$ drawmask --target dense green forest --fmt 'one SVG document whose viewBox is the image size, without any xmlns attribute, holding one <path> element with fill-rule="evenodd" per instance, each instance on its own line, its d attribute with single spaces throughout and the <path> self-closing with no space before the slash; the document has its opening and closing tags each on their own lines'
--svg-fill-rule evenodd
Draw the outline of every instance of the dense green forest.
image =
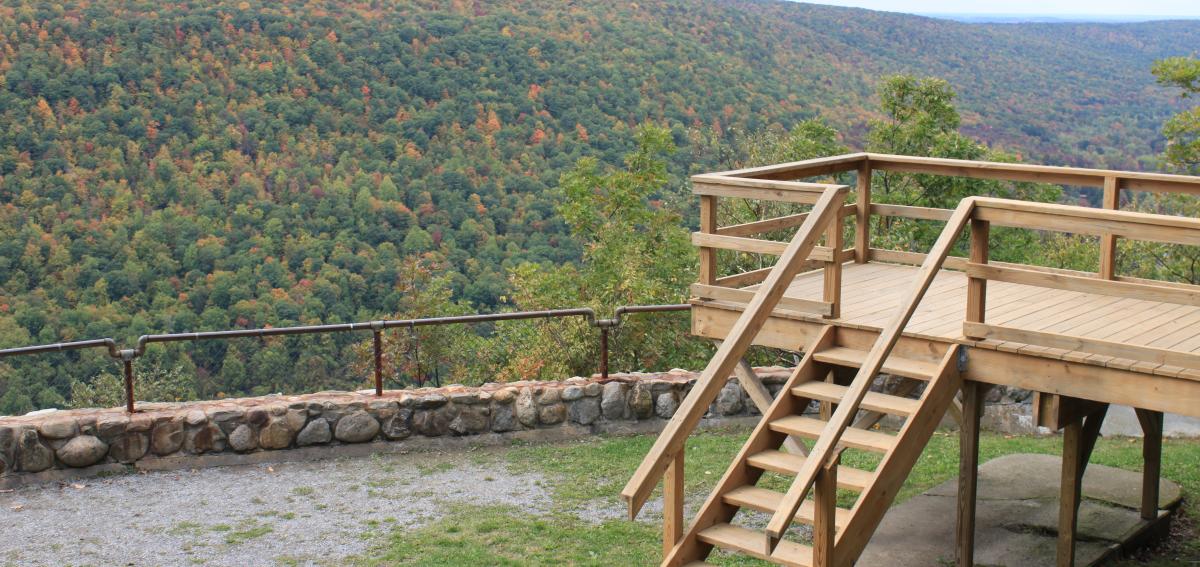
<svg viewBox="0 0 1200 567">
<path fill-rule="evenodd" d="M 535 2 L 34 2 L 0 2 L 0 296 L 0 347 L 110 336 L 127 345 L 140 334 L 354 321 L 483 311 L 679 300 L 695 263 L 684 230 L 696 220 L 684 181 L 688 173 L 755 162 L 826 154 L 850 147 L 932 152 L 938 146 L 890 148 L 879 140 L 890 111 L 877 94 L 883 77 L 896 73 L 945 77 L 937 93 L 959 92 L 953 119 L 937 123 L 929 136 L 963 136 L 965 156 L 1146 169 L 1164 148 L 1161 124 L 1181 108 L 1174 93 L 1155 84 L 1151 62 L 1200 50 L 1200 26 L 1187 22 L 1105 25 L 976 25 L 894 14 L 781 2 L 652 0 L 635 4 Z M 360 334 L 155 346 L 139 364 L 140 384 L 161 397 L 213 396 L 358 386 L 366 374 Z M 482 381 L 586 371 L 594 361 L 594 336 L 578 326 L 528 324 L 422 331 L 418 359 L 406 334 L 389 337 L 389 373 L 409 380 L 444 374 L 456 380 Z M 114 362 L 97 351 L 5 361 L 0 367 L 0 414 L 26 411 L 91 397 L 113 381 Z M 615 364 L 632 370 L 697 359 L 704 349 L 653 327 L 671 323 L 633 323 L 621 332 Z M 1005 188 L 1052 198 L 1043 188 Z"/>
</svg>

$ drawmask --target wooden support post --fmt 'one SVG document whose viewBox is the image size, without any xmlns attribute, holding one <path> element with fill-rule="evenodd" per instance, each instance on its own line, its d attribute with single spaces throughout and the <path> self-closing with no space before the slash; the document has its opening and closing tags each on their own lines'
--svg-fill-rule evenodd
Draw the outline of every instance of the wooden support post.
<svg viewBox="0 0 1200 567">
<path fill-rule="evenodd" d="M 833 461 L 827 464 L 820 469 L 814 483 L 813 561 L 813 567 L 833 567 L 835 563 L 835 526 L 837 491 L 837 470 L 840 452 L 835 454 Z"/>
<path fill-rule="evenodd" d="M 980 425 L 983 412 L 983 401 L 988 385 L 980 382 L 964 381 L 962 388 L 963 401 L 960 434 L 960 466 L 958 482 L 956 566 L 961 567 L 973 567 L 973 562 L 977 491 Z"/>
<path fill-rule="evenodd" d="M 1081 475 L 1085 461 L 1082 456 L 1083 437 L 1082 433 L 1083 423 L 1078 421 L 1067 425 L 1063 435 L 1064 446 L 1063 450 L 1060 492 L 1060 508 L 1057 543 L 1057 567 L 1073 567 L 1074 563 L 1075 540 L 1079 501 L 1081 497 Z"/>
<path fill-rule="evenodd" d="M 698 279 L 699 283 L 707 285 L 714 285 L 718 276 L 717 261 L 717 249 L 702 246 L 699 250 L 699 270 Z M 718 197 L 705 195 L 700 197 L 700 232 L 712 234 L 716 232 L 718 226 L 717 217 Z"/>
<path fill-rule="evenodd" d="M 1161 471 L 1162 440 L 1163 426 L 1163 413 L 1149 410 L 1135 409 L 1136 413 L 1141 424 L 1144 436 L 1143 441 L 1143 478 L 1141 508 L 1141 517 L 1145 520 L 1153 520 L 1157 518 L 1159 507 L 1159 491 Z"/>
<path fill-rule="evenodd" d="M 1057 567 L 1073 567 L 1075 551 L 1078 513 L 1082 493 L 1081 488 L 1084 472 L 1099 433 L 1100 428 L 1107 411 L 1107 404 L 1099 410 L 1085 418 L 1066 425 L 1063 436 L 1064 442 L 1060 494 L 1060 506 L 1057 548 Z"/>
<path fill-rule="evenodd" d="M 862 429 L 869 429 L 885 418 L 887 414 L 880 412 L 865 410 L 860 410 L 859 416 L 851 427 Z M 920 385 L 924 384 L 924 381 L 913 379 L 905 379 L 894 386 L 887 394 L 900 397 L 908 397 Z"/>
<path fill-rule="evenodd" d="M 869 262 L 870 242 L 870 222 L 871 188 L 872 169 L 868 160 L 864 159 L 859 166 L 856 192 L 855 263 L 865 263 Z"/>
<path fill-rule="evenodd" d="M 742 359 L 734 370 L 742 387 L 761 414 L 765 415 L 774 401 L 769 391 L 754 372 L 749 363 Z M 807 455 L 808 451 L 807 447 L 802 439 L 789 435 L 784 441 L 783 446 L 791 453 L 799 455 Z"/>
<path fill-rule="evenodd" d="M 951 416 L 952 420 L 961 427 L 963 423 L 964 417 L 963 403 L 961 397 L 961 392 L 951 401 L 950 405 L 947 409 L 947 413 Z"/>
<path fill-rule="evenodd" d="M 1100 243 L 1099 278 L 1112 280 L 1115 274 L 1116 236 L 1112 234 L 1103 234 Z M 1102 205 L 1104 209 L 1115 210 L 1119 208 L 1119 178 L 1115 176 L 1105 176 L 1104 183 Z"/>
<path fill-rule="evenodd" d="M 839 215 L 833 219 L 826 232 L 825 241 L 827 246 L 833 250 L 833 260 L 824 264 L 824 283 L 823 300 L 831 304 L 831 312 L 826 318 L 835 319 L 840 317 L 842 277 L 842 263 L 840 259 L 840 252 L 844 247 L 844 217 Z"/>
<path fill-rule="evenodd" d="M 664 498 L 663 511 L 663 547 L 664 557 L 668 556 L 673 547 L 682 539 L 684 523 L 683 513 L 684 493 L 684 464 L 685 452 L 681 449 L 667 467 L 663 480 L 663 494 Z"/>
<path fill-rule="evenodd" d="M 967 307 L 965 317 L 965 321 L 980 323 L 985 322 L 987 279 L 969 276 L 967 290 Z M 987 264 L 989 255 L 989 244 L 990 222 L 972 219 L 970 226 L 971 237 L 969 257 L 971 263 Z"/>
<path fill-rule="evenodd" d="M 765 415 L 773 402 L 773 398 L 769 391 L 750 365 L 744 358 L 739 360 L 734 372 L 742 388 L 760 413 Z M 784 442 L 784 446 L 790 454 L 807 455 L 808 451 L 803 440 L 794 436 L 788 436 Z M 713 340 L 719 346 L 722 341 Z"/>
</svg>

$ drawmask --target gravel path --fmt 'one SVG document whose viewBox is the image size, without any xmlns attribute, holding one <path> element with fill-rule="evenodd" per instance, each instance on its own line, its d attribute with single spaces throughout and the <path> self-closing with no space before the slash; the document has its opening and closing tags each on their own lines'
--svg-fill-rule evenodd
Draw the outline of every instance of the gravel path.
<svg viewBox="0 0 1200 567">
<path fill-rule="evenodd" d="M 372 536 L 388 532 L 393 525 L 416 526 L 440 518 L 446 505 L 461 502 L 476 505 L 513 505 L 532 513 L 548 511 L 552 502 L 538 474 L 510 474 L 500 448 L 467 452 L 392 454 L 353 459 L 229 467 L 130 475 L 82 480 L 69 484 L 22 488 L 0 495 L 0 565 L 12 565 L 324 565 L 340 564 L 339 559 L 367 551 Z"/>
</svg>

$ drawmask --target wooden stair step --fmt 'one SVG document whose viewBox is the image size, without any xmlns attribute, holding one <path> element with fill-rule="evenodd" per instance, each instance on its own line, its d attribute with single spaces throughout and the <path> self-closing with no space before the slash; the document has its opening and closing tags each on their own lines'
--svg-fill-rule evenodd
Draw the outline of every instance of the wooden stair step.
<svg viewBox="0 0 1200 567">
<path fill-rule="evenodd" d="M 896 441 L 896 436 L 850 427 L 845 430 L 840 439 L 839 446 L 847 447 L 882 453 L 886 453 L 891 450 Z M 812 439 L 818 439 L 826 426 L 827 422 L 817 419 L 793 415 L 774 420 L 769 425 L 772 430 L 793 435 L 797 435 Z"/>
<path fill-rule="evenodd" d="M 867 392 L 859 407 L 866 410 L 904 417 L 911 416 L 919 410 L 920 404 L 919 400 L 912 399 L 876 392 Z M 840 403 L 849 389 L 848 387 L 821 381 L 809 381 L 793 388 L 792 393 L 798 397 L 826 402 Z"/>
<path fill-rule="evenodd" d="M 747 463 L 751 466 L 767 471 L 795 476 L 799 473 L 805 460 L 804 456 L 784 452 L 777 450 L 768 450 L 750 455 L 747 459 Z M 862 492 L 871 483 L 874 477 L 874 472 L 857 469 L 840 464 L 838 468 L 837 487 Z"/>
<path fill-rule="evenodd" d="M 722 497 L 725 502 L 734 505 L 772 514 L 776 512 L 785 494 L 755 486 L 741 486 L 730 491 Z M 804 500 L 794 519 L 804 524 L 813 525 L 815 517 L 815 508 L 812 500 Z M 850 511 L 842 508 L 835 508 L 835 528 L 840 531 L 848 524 L 851 515 Z"/>
<path fill-rule="evenodd" d="M 931 380 L 938 372 L 938 365 L 934 363 L 904 358 L 891 354 L 885 361 L 881 371 L 884 373 L 927 381 Z M 867 351 L 860 350 L 844 347 L 835 347 L 813 353 L 813 358 L 818 361 L 829 364 L 855 368 L 860 368 L 867 356 Z"/>
<path fill-rule="evenodd" d="M 767 556 L 766 551 L 767 538 L 764 532 L 756 531 L 726 523 L 719 523 L 704 529 L 696 535 L 701 541 L 724 549 L 737 551 L 756 558 L 799 567 L 812 567 L 812 547 L 786 540 L 779 542 L 773 554 Z"/>
</svg>

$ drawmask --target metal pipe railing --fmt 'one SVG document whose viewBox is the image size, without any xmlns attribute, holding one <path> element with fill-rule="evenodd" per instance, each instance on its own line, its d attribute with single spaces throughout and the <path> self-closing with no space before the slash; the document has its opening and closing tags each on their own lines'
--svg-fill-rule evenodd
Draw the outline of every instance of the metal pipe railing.
<svg viewBox="0 0 1200 567">
<path fill-rule="evenodd" d="M 373 335 L 373 361 L 375 396 L 382 396 L 383 390 L 382 330 L 407 327 L 411 329 L 426 326 L 481 323 L 517 320 L 581 317 L 600 330 L 601 356 L 599 367 L 602 380 L 608 379 L 609 331 L 621 325 L 623 315 L 630 314 L 684 311 L 691 309 L 689 304 L 623 306 L 616 309 L 612 318 L 598 318 L 592 308 L 577 308 L 422 318 L 397 320 L 377 320 L 371 322 L 182 333 L 141 335 L 133 348 L 120 349 L 114 339 L 109 338 L 0 349 L 0 358 L 41 354 L 102 347 L 106 349 L 109 356 L 122 362 L 127 413 L 135 413 L 135 406 L 133 361 L 142 356 L 149 344 L 189 341 L 216 340 L 363 331 L 371 331 Z"/>
</svg>

